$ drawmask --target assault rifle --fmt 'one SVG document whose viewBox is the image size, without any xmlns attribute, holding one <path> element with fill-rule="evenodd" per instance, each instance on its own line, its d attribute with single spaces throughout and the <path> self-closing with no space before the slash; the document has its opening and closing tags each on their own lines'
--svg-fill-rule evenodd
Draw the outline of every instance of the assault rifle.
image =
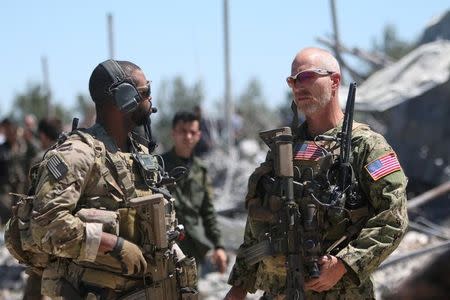
<svg viewBox="0 0 450 300">
<path fill-rule="evenodd" d="M 351 144 L 353 124 L 353 117 L 356 89 L 356 83 L 352 82 L 349 87 L 349 89 L 342 128 L 341 132 L 338 133 L 337 137 L 323 135 L 319 135 L 316 140 L 334 141 L 340 144 L 340 153 L 337 163 L 332 166 L 329 173 L 329 179 L 334 188 L 330 198 L 330 206 L 351 209 L 351 210 L 361 208 L 364 204 L 361 199 L 361 197 L 357 192 L 357 182 L 354 177 L 353 170 L 350 162 Z M 325 253 L 329 253 L 345 240 L 357 232 L 358 224 L 354 224 L 349 227 L 348 232 L 328 248 Z M 357 223 L 363 222 L 365 219 L 360 219 Z"/>
<path fill-rule="evenodd" d="M 349 197 L 352 193 L 352 177 L 353 171 L 350 162 L 351 143 L 353 122 L 353 115 L 356 90 L 356 83 L 352 82 L 349 87 L 349 89 L 341 132 L 338 133 L 336 137 L 332 136 L 322 135 L 317 136 L 315 140 L 318 141 L 334 141 L 340 144 L 340 154 L 337 163 L 332 166 L 330 171 L 331 181 L 336 184 L 335 188 L 331 197 L 330 204 L 334 206 L 343 201 L 348 205 L 351 204 L 344 200 L 350 200 Z"/>
<path fill-rule="evenodd" d="M 287 268 L 286 287 L 286 293 L 287 299 L 305 299 L 304 290 L 303 248 L 302 245 L 302 218 L 298 205 L 294 200 L 294 178 L 292 136 L 290 127 L 283 127 L 283 128 L 262 132 L 261 131 L 260 136 L 263 140 L 271 149 L 274 155 L 274 187 L 279 190 L 274 193 L 280 197 L 281 206 L 279 220 L 281 226 L 282 242 L 281 248 L 286 257 Z"/>
</svg>

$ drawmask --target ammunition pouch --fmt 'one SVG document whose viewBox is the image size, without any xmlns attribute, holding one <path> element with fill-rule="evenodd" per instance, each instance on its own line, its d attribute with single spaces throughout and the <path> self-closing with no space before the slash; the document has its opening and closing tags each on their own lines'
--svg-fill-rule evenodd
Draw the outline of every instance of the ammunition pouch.
<svg viewBox="0 0 450 300">
<path fill-rule="evenodd" d="M 285 239 L 277 238 L 279 239 L 265 239 L 256 244 L 242 250 L 237 254 L 245 260 L 246 264 L 251 265 L 258 263 L 268 256 L 284 255 L 286 251 L 286 247 L 287 247 Z"/>
<path fill-rule="evenodd" d="M 197 268 L 195 260 L 195 258 L 189 257 L 184 257 L 184 258 L 177 262 L 177 274 L 179 282 L 179 286 L 182 288 L 195 288 L 197 285 Z"/>
<path fill-rule="evenodd" d="M 117 212 L 104 210 L 100 209 L 90 208 L 82 208 L 74 215 L 80 218 L 83 222 L 90 223 L 101 223 L 103 226 L 101 231 L 109 233 L 119 236 L 119 216 Z"/>
<path fill-rule="evenodd" d="M 7 248 L 14 258 L 15 258 L 21 263 L 35 268 L 38 273 L 47 265 L 50 259 L 50 255 L 42 251 L 40 251 L 37 245 L 33 240 L 30 225 L 30 219 L 34 196 L 16 195 L 21 197 L 17 202 L 17 203 L 12 209 L 12 216 L 6 225 L 5 232 L 5 243 Z"/>
</svg>

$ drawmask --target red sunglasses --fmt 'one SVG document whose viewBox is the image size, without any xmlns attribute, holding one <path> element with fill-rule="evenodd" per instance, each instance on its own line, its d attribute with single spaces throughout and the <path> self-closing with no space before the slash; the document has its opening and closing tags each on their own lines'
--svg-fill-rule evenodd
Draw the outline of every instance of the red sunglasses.
<svg viewBox="0 0 450 300">
<path fill-rule="evenodd" d="M 313 78 L 325 76 L 329 76 L 334 73 L 334 72 L 323 69 L 315 68 L 317 69 L 313 69 L 301 71 L 294 75 L 289 76 L 286 80 L 289 87 L 293 88 L 297 82 L 301 83 Z"/>
</svg>

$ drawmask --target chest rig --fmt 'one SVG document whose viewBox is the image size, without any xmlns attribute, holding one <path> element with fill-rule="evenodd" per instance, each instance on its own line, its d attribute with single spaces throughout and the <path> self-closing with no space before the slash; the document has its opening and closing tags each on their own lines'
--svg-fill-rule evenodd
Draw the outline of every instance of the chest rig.
<svg viewBox="0 0 450 300">
<path fill-rule="evenodd" d="M 325 254 L 334 254 L 341 248 L 346 245 L 345 241 L 358 232 L 368 213 L 367 205 L 361 197 L 356 178 L 351 171 L 349 182 L 349 193 L 340 192 L 337 181 L 339 177 L 336 162 L 339 156 L 339 146 L 336 142 L 324 141 L 317 142 L 313 141 L 297 140 L 293 143 L 284 141 L 290 134 L 289 128 L 282 128 L 260 133 L 261 137 L 271 149 L 267 161 L 251 176 L 249 184 L 249 192 L 247 196 L 251 230 L 259 242 L 243 251 L 246 262 L 251 265 L 260 262 L 266 263 L 268 256 L 285 255 L 287 261 L 302 261 L 306 270 L 306 277 L 313 278 L 319 276 L 318 258 Z M 301 259 L 288 259 L 292 256 L 299 256 Z M 299 269 L 299 265 L 287 269 Z"/>
<path fill-rule="evenodd" d="M 95 150 L 95 162 L 83 193 L 78 203 L 76 215 L 85 222 L 103 223 L 103 231 L 125 238 L 141 248 L 148 265 L 146 274 L 141 278 L 123 276 L 117 261 L 109 255 L 98 253 L 95 263 L 76 262 L 68 265 L 69 273 L 82 274 L 80 278 L 71 281 L 74 286 L 82 286 L 106 288 L 123 293 L 130 290 L 134 290 L 130 297 L 163 299 L 167 300 L 178 299 L 185 288 L 190 292 L 196 283 L 195 259 L 181 256 L 171 247 L 184 230 L 175 217 L 174 200 L 170 194 L 161 184 L 161 171 L 156 157 L 148 153 L 147 150 L 130 137 L 131 154 L 118 151 L 110 151 L 108 141 L 104 139 L 101 131 L 95 128 L 84 131 L 75 131 L 70 138 L 80 139 Z"/>
</svg>

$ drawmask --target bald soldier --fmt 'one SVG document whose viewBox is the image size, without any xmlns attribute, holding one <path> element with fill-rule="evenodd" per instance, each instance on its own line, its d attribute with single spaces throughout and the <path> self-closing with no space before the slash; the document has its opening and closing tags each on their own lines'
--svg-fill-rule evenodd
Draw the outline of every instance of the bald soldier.
<svg viewBox="0 0 450 300">
<path fill-rule="evenodd" d="M 27 255 L 18 258 L 32 267 L 42 278 L 41 293 L 52 298 L 59 297 L 66 299 L 196 299 L 196 273 L 195 260 L 186 258 L 175 242 L 178 227 L 174 209 L 173 199 L 160 183 L 161 175 L 157 159 L 151 153 L 150 144 L 130 133 L 135 126 L 144 125 L 149 134 L 149 119 L 152 109 L 150 82 L 138 66 L 128 61 L 107 60 L 97 65 L 90 76 L 89 90 L 95 104 L 97 119 L 93 127 L 73 131 L 68 135 L 58 140 L 57 144 L 48 151 L 39 165 L 31 171 L 33 180 L 30 196 L 20 199 L 17 215 L 21 221 L 20 234 L 22 249 L 14 248 L 14 238 L 5 238 L 8 248 L 14 255 L 24 250 Z M 9 230 L 10 237 L 15 234 L 13 230 Z M 151 141 L 151 134 L 146 137 Z"/>
<path fill-rule="evenodd" d="M 379 265 L 398 245 L 407 227 L 406 195 L 405 191 L 407 180 L 394 151 L 382 136 L 372 131 L 368 125 L 354 122 L 352 132 L 350 161 L 357 184 L 356 190 L 358 202 L 358 206 L 350 207 L 346 202 L 343 209 L 347 214 L 332 214 L 323 202 L 332 198 L 328 174 L 331 165 L 330 158 L 338 159 L 340 145 L 333 141 L 318 141 L 317 136 L 323 135 L 336 137 L 341 130 L 344 115 L 339 106 L 339 90 L 341 76 L 339 64 L 329 52 L 316 48 L 307 48 L 302 50 L 295 56 L 287 82 L 292 91 L 297 110 L 305 115 L 306 121 L 299 126 L 293 126 L 293 164 L 296 171 L 293 179 L 309 189 L 299 195 L 295 194 L 295 201 L 301 208 L 303 203 L 317 203 L 318 232 L 322 238 L 321 252 L 318 256 L 317 265 L 320 271 L 317 276 L 309 276 L 305 271 L 304 287 L 306 299 L 374 299 L 373 285 L 370 276 Z M 265 175 L 274 176 L 273 164 L 274 160 L 273 153 L 269 152 L 266 160 L 250 177 L 246 202 L 249 212 L 243 242 L 239 250 L 235 264 L 229 278 L 229 282 L 232 286 L 225 299 L 244 299 L 248 292 L 253 293 L 257 290 L 263 290 L 268 299 L 284 299 L 286 295 L 286 258 L 277 246 L 277 236 L 272 236 L 270 243 L 274 249 L 270 256 L 255 252 L 251 258 L 248 249 L 258 249 L 258 245 L 264 242 L 267 233 L 277 229 L 278 211 L 268 204 L 271 200 L 270 189 L 260 182 Z M 268 216 L 265 221 L 256 218 L 255 208 L 266 211 Z M 312 198 L 321 200 L 312 202 Z"/>
</svg>

